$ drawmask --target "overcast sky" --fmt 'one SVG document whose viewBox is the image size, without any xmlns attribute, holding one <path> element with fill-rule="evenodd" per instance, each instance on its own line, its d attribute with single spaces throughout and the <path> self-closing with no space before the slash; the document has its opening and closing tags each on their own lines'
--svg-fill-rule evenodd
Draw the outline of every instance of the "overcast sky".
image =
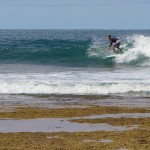
<svg viewBox="0 0 150 150">
<path fill-rule="evenodd" d="M 150 0 L 0 0 L 0 29 L 150 29 Z"/>
</svg>

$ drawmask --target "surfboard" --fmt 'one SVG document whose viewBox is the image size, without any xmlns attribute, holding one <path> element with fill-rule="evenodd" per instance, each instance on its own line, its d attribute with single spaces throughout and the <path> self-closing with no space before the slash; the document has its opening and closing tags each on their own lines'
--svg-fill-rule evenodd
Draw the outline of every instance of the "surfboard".
<svg viewBox="0 0 150 150">
<path fill-rule="evenodd" d="M 112 55 L 105 56 L 105 58 L 113 58 L 117 56 L 114 54 Z"/>
</svg>

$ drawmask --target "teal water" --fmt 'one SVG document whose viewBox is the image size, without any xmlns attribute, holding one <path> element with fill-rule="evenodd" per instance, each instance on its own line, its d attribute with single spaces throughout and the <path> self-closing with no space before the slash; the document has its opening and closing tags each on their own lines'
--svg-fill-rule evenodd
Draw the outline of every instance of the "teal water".
<svg viewBox="0 0 150 150">
<path fill-rule="evenodd" d="M 138 31 L 134 31 L 130 30 L 124 31 L 118 31 L 112 30 L 108 31 L 104 30 L 0 30 L 0 62 L 6 64 L 4 63 L 35 64 L 44 64 L 57 66 L 86 67 L 113 67 L 114 61 L 107 59 L 104 57 L 113 52 L 106 50 L 109 44 L 107 38 L 107 34 L 111 34 L 116 37 L 120 37 L 124 44 L 127 44 L 122 48 L 126 51 L 134 46 L 131 41 L 127 41 L 128 39 L 132 40 L 132 36 L 136 34 L 143 36 L 150 36 L 150 30 Z M 132 59 L 129 63 L 137 65 L 147 59 L 147 55 L 143 56 L 143 61 L 141 60 L 141 56 L 137 57 L 137 59 Z"/>
<path fill-rule="evenodd" d="M 19 93 L 31 94 L 104 94 L 126 95 L 149 96 L 150 90 L 150 80 L 149 76 L 150 72 L 150 30 L 0 30 L 0 85 L 1 83 L 0 92 L 2 94 L 21 94 Z M 106 57 L 114 54 L 111 50 L 107 50 L 109 43 L 107 37 L 108 33 L 115 37 L 119 37 L 122 41 L 121 47 L 123 51 L 123 55 L 119 53 L 113 58 Z"/>
</svg>

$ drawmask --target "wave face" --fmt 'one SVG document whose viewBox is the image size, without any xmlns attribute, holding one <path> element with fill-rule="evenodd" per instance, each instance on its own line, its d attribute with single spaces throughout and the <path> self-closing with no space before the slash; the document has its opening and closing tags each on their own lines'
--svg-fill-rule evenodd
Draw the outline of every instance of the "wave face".
<svg viewBox="0 0 150 150">
<path fill-rule="evenodd" d="M 0 47 L 0 63 L 15 63 L 38 64 L 44 64 L 58 66 L 96 67 L 112 67 L 116 64 L 124 64 L 128 65 L 132 64 L 137 65 L 148 65 L 150 58 L 150 36 L 139 34 L 138 33 L 134 35 L 134 32 L 128 31 L 117 31 L 89 30 L 57 30 L 38 30 L 40 31 L 34 30 L 1 30 Z M 111 55 L 112 51 L 108 51 L 107 48 L 109 44 L 107 38 L 107 34 L 111 33 L 117 36 L 120 36 L 122 40 L 122 48 L 124 52 L 123 54 L 118 54 L 115 59 L 108 58 L 105 56 Z"/>
<path fill-rule="evenodd" d="M 81 31 L 75 31 L 77 32 L 72 31 L 54 30 L 14 30 L 6 31 L 2 30 L 1 33 L 0 50 L 1 53 L 0 58 L 1 63 L 14 63 L 45 64 L 57 66 L 78 66 L 82 63 L 84 67 L 85 66 L 87 62 L 92 63 L 93 59 L 88 58 L 86 54 L 87 49 L 90 44 L 90 40 L 86 37 L 85 37 L 86 32 Z M 84 37 L 82 39 L 82 33 Z"/>
</svg>

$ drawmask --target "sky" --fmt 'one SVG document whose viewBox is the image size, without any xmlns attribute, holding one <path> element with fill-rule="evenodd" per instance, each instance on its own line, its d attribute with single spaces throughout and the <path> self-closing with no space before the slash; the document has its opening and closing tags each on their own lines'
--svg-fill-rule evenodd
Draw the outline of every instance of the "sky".
<svg viewBox="0 0 150 150">
<path fill-rule="evenodd" d="M 150 0 L 0 0 L 0 29 L 150 29 Z"/>
</svg>

